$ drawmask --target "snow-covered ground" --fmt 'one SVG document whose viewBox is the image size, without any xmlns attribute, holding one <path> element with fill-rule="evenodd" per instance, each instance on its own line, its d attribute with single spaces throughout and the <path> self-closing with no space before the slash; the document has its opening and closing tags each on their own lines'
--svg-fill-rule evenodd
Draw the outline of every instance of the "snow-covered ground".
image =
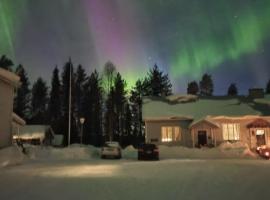
<svg viewBox="0 0 270 200">
<path fill-rule="evenodd" d="M 41 200 L 54 199 L 94 199 L 101 200 L 110 199 L 114 200 L 127 199 L 157 199 L 231 199 L 269 199 L 270 161 L 261 159 L 252 154 L 244 145 L 237 144 L 233 145 L 229 144 L 225 144 L 219 148 L 207 149 L 189 149 L 177 147 L 160 147 L 161 161 L 136 161 L 136 150 L 129 146 L 123 153 L 123 159 L 119 160 L 100 160 L 98 154 L 100 150 L 93 147 L 75 145 L 70 148 L 58 149 L 50 148 L 28 147 L 29 157 L 22 160 L 20 166 L 18 162 L 0 167 L 0 199 L 7 200 L 19 199 L 22 200 L 37 199 Z M 5 155 L 9 153 L 14 156 L 13 159 L 19 154 L 9 151 Z M 0 150 L 0 156 L 4 154 Z"/>
</svg>

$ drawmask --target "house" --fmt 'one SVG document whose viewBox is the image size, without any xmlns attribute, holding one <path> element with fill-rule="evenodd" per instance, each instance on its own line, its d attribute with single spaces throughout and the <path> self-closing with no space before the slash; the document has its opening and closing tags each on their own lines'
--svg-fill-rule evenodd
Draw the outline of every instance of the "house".
<svg viewBox="0 0 270 200">
<path fill-rule="evenodd" d="M 160 98 L 148 97 L 144 98 L 142 110 L 143 114 L 143 119 L 145 123 L 145 138 L 146 142 L 150 142 L 158 144 L 177 145 L 181 145 L 189 147 L 212 146 L 216 146 L 225 141 L 241 141 L 247 144 L 252 148 L 255 148 L 259 145 L 266 145 L 270 146 L 270 108 L 267 94 L 264 99 L 260 99 L 258 103 L 256 99 L 245 97 L 203 97 L 199 98 L 192 95 L 186 95 L 180 96 L 175 95 L 164 98 Z"/>
<path fill-rule="evenodd" d="M 14 119 L 13 109 L 13 102 L 16 88 L 18 88 L 20 84 L 20 78 L 15 74 L 4 69 L 0 68 L 0 148 L 2 148 L 8 146 L 12 144 L 12 122 L 17 122 L 19 117 L 18 115 Z"/>
<path fill-rule="evenodd" d="M 49 125 L 26 125 L 21 128 L 19 133 L 18 134 L 14 134 L 13 137 L 14 140 L 19 140 L 23 143 L 27 143 L 36 145 L 40 145 L 42 144 L 47 145 L 51 145 L 54 138 L 54 133 L 52 129 Z"/>
</svg>

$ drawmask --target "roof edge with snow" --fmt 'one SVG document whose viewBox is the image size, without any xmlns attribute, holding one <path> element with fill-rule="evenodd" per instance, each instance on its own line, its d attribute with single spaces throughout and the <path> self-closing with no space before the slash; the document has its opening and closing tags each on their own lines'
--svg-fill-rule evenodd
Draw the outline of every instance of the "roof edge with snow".
<svg viewBox="0 0 270 200">
<path fill-rule="evenodd" d="M 14 73 L 4 69 L 0 68 L 0 80 L 1 80 L 15 87 L 19 87 L 20 85 L 20 77 L 18 76 Z"/>
</svg>

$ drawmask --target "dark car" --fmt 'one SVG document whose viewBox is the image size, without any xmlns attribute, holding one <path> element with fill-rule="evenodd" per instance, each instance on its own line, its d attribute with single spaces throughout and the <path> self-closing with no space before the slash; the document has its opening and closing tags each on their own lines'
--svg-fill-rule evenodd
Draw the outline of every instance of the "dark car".
<svg viewBox="0 0 270 200">
<path fill-rule="evenodd" d="M 139 144 L 138 153 L 138 160 L 159 160 L 159 150 L 157 146 L 158 145 L 153 144 L 145 143 L 140 145 Z"/>
<path fill-rule="evenodd" d="M 262 157 L 266 159 L 269 159 L 270 157 L 270 148 L 265 146 L 258 146 L 256 149 L 257 153 Z"/>
</svg>

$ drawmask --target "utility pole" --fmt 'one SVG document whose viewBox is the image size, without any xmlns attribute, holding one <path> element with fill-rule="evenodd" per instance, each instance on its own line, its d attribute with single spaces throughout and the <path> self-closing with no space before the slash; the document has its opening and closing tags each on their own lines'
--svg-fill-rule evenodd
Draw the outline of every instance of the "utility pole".
<svg viewBox="0 0 270 200">
<path fill-rule="evenodd" d="M 70 72 L 69 77 L 69 117 L 68 121 L 69 119 L 68 126 L 68 146 L 70 146 L 70 142 L 71 128 L 71 77 L 72 79 L 71 70 L 71 60 L 69 57 L 69 68 Z"/>
</svg>

